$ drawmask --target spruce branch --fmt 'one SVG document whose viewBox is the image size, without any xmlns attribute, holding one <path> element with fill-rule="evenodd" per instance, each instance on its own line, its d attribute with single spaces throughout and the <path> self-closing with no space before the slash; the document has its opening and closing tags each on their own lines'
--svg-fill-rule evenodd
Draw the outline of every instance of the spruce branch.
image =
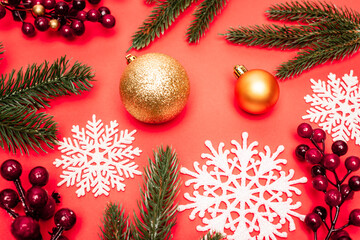
<svg viewBox="0 0 360 240">
<path fill-rule="evenodd" d="M 3 47 L 4 49 L 2 42 L 0 42 L 0 54 L 3 54 L 4 52 Z M 0 57 L 0 61 L 1 60 L 4 58 Z"/>
<path fill-rule="evenodd" d="M 101 229 L 101 233 L 99 236 L 101 240 L 130 240 L 130 223 L 128 218 L 129 217 L 125 215 L 125 212 L 121 205 L 115 203 L 109 202 L 105 210 L 102 223 L 103 223 L 103 227 L 99 229 Z"/>
<path fill-rule="evenodd" d="M 226 6 L 227 2 L 227 0 L 204 0 L 198 7 L 194 14 L 195 18 L 191 23 L 186 33 L 188 42 L 191 43 L 197 43 L 204 34 L 205 36 L 205 31 L 209 28 L 210 24 L 214 19 L 214 17 L 221 13 L 221 10 Z"/>
<path fill-rule="evenodd" d="M 76 62 L 73 66 L 69 67 L 69 61 L 64 56 L 50 65 L 47 61 L 39 65 L 35 64 L 28 66 L 26 70 L 21 69 L 18 71 L 13 70 L 10 74 L 1 76 L 0 79 L 0 145 L 3 149 L 7 148 L 11 152 L 16 153 L 18 149 L 22 153 L 29 153 L 29 147 L 36 151 L 37 148 L 45 152 L 42 143 L 51 148 L 57 143 L 56 132 L 56 124 L 53 120 L 53 117 L 43 113 L 36 113 L 37 109 L 49 107 L 49 100 L 61 96 L 73 94 L 80 94 L 81 92 L 90 90 L 92 86 L 90 83 L 94 77 L 90 67 L 80 63 Z"/>
<path fill-rule="evenodd" d="M 165 30 L 169 28 L 178 16 L 189 7 L 194 0 L 157 0 L 156 4 L 152 13 L 143 23 L 139 28 L 137 32 L 132 36 L 132 46 L 128 50 L 128 51 L 133 48 L 138 49 L 138 50 L 147 46 L 157 37 L 159 37 L 164 34 Z"/>
<path fill-rule="evenodd" d="M 216 232 L 214 233 L 209 232 L 199 240 L 220 240 L 224 238 L 224 235 L 221 234 Z"/>
<path fill-rule="evenodd" d="M 163 147 L 158 148 L 158 152 L 154 152 L 154 161 L 149 158 L 149 165 L 144 171 L 144 185 L 142 190 L 141 188 L 141 195 L 142 201 L 138 203 L 140 211 L 140 217 L 135 216 L 135 225 L 132 232 L 135 240 L 163 240 L 171 239 L 171 228 L 176 224 L 177 208 L 177 203 L 175 203 L 175 199 L 178 193 L 180 182 L 178 178 L 179 173 L 177 156 L 168 145 L 164 151 Z"/>
</svg>

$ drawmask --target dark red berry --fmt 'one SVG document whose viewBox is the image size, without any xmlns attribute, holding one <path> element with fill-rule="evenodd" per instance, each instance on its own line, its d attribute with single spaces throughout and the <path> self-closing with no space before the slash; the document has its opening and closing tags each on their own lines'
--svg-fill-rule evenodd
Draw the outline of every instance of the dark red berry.
<svg viewBox="0 0 360 240">
<path fill-rule="evenodd" d="M 338 155 L 334 154 L 326 154 L 323 159 L 322 164 L 325 168 L 331 171 L 333 171 L 338 167 L 340 163 L 340 159 Z"/>
<path fill-rule="evenodd" d="M 83 22 L 79 20 L 73 20 L 71 24 L 71 28 L 72 28 L 75 35 L 80 36 L 85 32 L 85 26 Z"/>
<path fill-rule="evenodd" d="M 315 148 L 311 148 L 306 152 L 305 157 L 305 159 L 311 163 L 314 164 L 319 164 L 321 161 L 323 156 L 322 155 L 320 151 Z"/>
<path fill-rule="evenodd" d="M 350 237 L 349 236 L 348 232 L 347 232 L 344 230 L 340 230 L 335 232 L 334 232 L 332 236 L 332 240 L 340 240 L 338 239 L 346 240 L 342 238 L 346 237 Z M 349 239 L 351 238 L 347 238 Z"/>
<path fill-rule="evenodd" d="M 337 240 L 353 240 L 348 236 L 341 236 L 336 239 Z"/>
<path fill-rule="evenodd" d="M 43 166 L 39 166 L 32 169 L 29 174 L 29 182 L 34 186 L 45 186 L 48 182 L 49 178 L 49 174 L 45 167 L 41 167 Z"/>
<path fill-rule="evenodd" d="M 47 203 L 48 199 L 48 195 L 46 191 L 42 188 L 38 186 L 33 186 L 27 191 L 26 195 L 26 199 L 30 207 L 34 209 L 39 209 L 43 207 Z"/>
<path fill-rule="evenodd" d="M 77 10 L 82 10 L 84 9 L 86 5 L 85 0 L 73 0 L 73 8 Z"/>
<path fill-rule="evenodd" d="M 33 6 L 32 4 L 32 0 L 22 0 L 22 2 L 24 6 L 24 7 L 29 8 Z"/>
<path fill-rule="evenodd" d="M 357 171 L 360 167 L 360 158 L 355 156 L 351 156 L 347 158 L 346 158 L 345 162 L 345 166 L 347 170 L 352 171 Z"/>
<path fill-rule="evenodd" d="M 58 2 L 57 2 L 55 6 L 55 13 L 61 15 L 67 15 L 69 11 L 69 7 L 68 4 L 62 1 Z"/>
<path fill-rule="evenodd" d="M 54 9 L 56 5 L 56 0 L 44 0 L 43 6 L 45 7 L 43 8 L 50 10 L 50 9 Z"/>
<path fill-rule="evenodd" d="M 31 7 L 35 6 L 36 5 L 43 5 L 44 4 L 44 0 L 31 0 Z"/>
<path fill-rule="evenodd" d="M 87 20 L 92 21 L 90 22 L 95 22 L 99 21 L 99 20 L 101 16 L 98 10 L 94 9 L 90 9 L 87 13 Z"/>
<path fill-rule="evenodd" d="M 352 199 L 354 195 L 354 192 L 353 192 L 348 184 L 342 184 L 340 187 L 340 193 L 342 194 L 342 198 L 346 200 Z"/>
<path fill-rule="evenodd" d="M 309 150 L 309 146 L 305 144 L 301 144 L 297 146 L 295 150 L 295 154 L 298 159 L 301 160 L 305 160 L 305 155 L 308 150 Z"/>
<path fill-rule="evenodd" d="M 115 26 L 116 21 L 113 15 L 109 14 L 108 14 L 104 16 L 103 16 L 101 20 L 102 25 L 106 28 L 111 28 Z"/>
<path fill-rule="evenodd" d="M 73 37 L 73 31 L 71 27 L 67 25 L 63 25 L 60 29 L 60 34 L 64 37 L 69 39 Z"/>
<path fill-rule="evenodd" d="M 320 219 L 325 220 L 327 216 L 327 211 L 324 207 L 320 206 L 318 206 L 313 209 L 313 213 L 319 214 L 318 215 L 322 218 Z"/>
<path fill-rule="evenodd" d="M 326 169 L 320 165 L 314 165 L 311 169 L 311 176 L 314 177 L 319 175 L 326 176 Z"/>
<path fill-rule="evenodd" d="M 338 206 L 340 205 L 342 201 L 342 197 L 341 193 L 337 190 L 333 189 L 329 189 L 325 194 L 325 201 L 328 205 L 333 207 Z"/>
<path fill-rule="evenodd" d="M 298 135 L 303 138 L 310 138 L 312 135 L 313 131 L 311 125 L 307 123 L 302 123 L 298 126 L 297 131 Z"/>
<path fill-rule="evenodd" d="M 307 226 L 313 231 L 316 232 L 319 227 L 321 226 L 322 222 L 321 218 L 318 214 L 314 213 L 311 213 L 307 214 L 304 221 Z"/>
<path fill-rule="evenodd" d="M 27 11 L 13 11 L 12 14 L 14 21 L 23 21 L 25 20 L 27 15 L 26 12 Z"/>
<path fill-rule="evenodd" d="M 336 141 L 332 144 L 332 148 L 331 148 L 333 153 L 339 156 L 342 156 L 346 154 L 348 150 L 348 146 L 346 142 L 342 140 L 338 140 Z"/>
<path fill-rule="evenodd" d="M 76 17 L 78 20 L 83 21 L 83 22 L 87 20 L 87 12 L 85 11 L 78 11 Z"/>
<path fill-rule="evenodd" d="M 68 16 L 75 17 L 76 17 L 77 14 L 79 10 L 76 9 L 72 7 L 72 9 L 71 7 L 68 13 Z"/>
<path fill-rule="evenodd" d="M 105 7 L 106 6 L 102 6 L 98 8 L 98 10 L 100 13 L 101 17 L 105 16 L 106 15 L 111 13 L 109 8 Z"/>
<path fill-rule="evenodd" d="M 360 176 L 352 176 L 349 180 L 348 184 L 351 189 L 351 190 L 355 191 L 359 191 L 360 189 Z"/>
<path fill-rule="evenodd" d="M 101 1 L 99 0 L 88 0 L 89 2 L 89 3 L 94 5 L 99 3 Z"/>
<path fill-rule="evenodd" d="M 45 17 L 36 17 L 34 24 L 37 30 L 38 29 L 40 31 L 46 31 L 49 27 L 49 20 Z"/>
<path fill-rule="evenodd" d="M 68 240 L 68 238 L 62 235 L 57 239 L 60 240 Z"/>
<path fill-rule="evenodd" d="M 23 22 L 22 29 L 23 34 L 29 37 L 31 37 L 35 35 L 35 28 L 33 24 L 27 22 Z"/>
<path fill-rule="evenodd" d="M 21 216 L 17 218 L 16 218 L 12 224 L 11 225 L 11 232 L 14 237 L 18 240 L 30 240 L 39 239 L 41 235 L 40 232 L 40 227 L 37 221 L 36 221 L 30 217 L 26 216 Z"/>
<path fill-rule="evenodd" d="M 326 177 L 322 175 L 318 175 L 314 177 L 312 181 L 313 186 L 316 190 L 321 191 L 326 191 L 326 190 L 328 186 L 328 182 Z"/>
<path fill-rule="evenodd" d="M 47 220 L 54 216 L 55 212 L 56 204 L 55 205 L 55 200 L 51 197 L 49 197 L 47 202 L 45 206 L 39 210 L 39 215 L 40 219 L 45 220 Z"/>
<path fill-rule="evenodd" d="M 20 177 L 22 173 L 22 167 L 20 163 L 17 160 L 11 159 L 4 161 L 1 166 L 1 170 L 0 172 L 2 177 L 7 180 L 10 181 L 14 181 Z"/>
<path fill-rule="evenodd" d="M 76 222 L 76 214 L 71 210 L 67 208 L 65 208 L 58 210 L 55 214 L 54 219 L 55 225 L 58 227 L 62 227 L 65 229 L 63 230 L 68 230 L 72 228 Z"/>
<path fill-rule="evenodd" d="M 6 14 L 6 11 L 5 6 L 4 8 L 1 4 L 0 6 L 0 19 L 4 18 Z"/>
<path fill-rule="evenodd" d="M 325 131 L 319 128 L 313 130 L 312 138 L 315 142 L 319 143 L 325 140 L 326 139 L 326 135 Z"/>
<path fill-rule="evenodd" d="M 12 189 L 5 189 L 0 192 L 0 207 L 12 208 L 16 207 L 19 202 L 19 197 L 16 191 Z"/>
<path fill-rule="evenodd" d="M 16 6 L 20 4 L 21 0 L 9 0 L 7 1 L 8 3 L 9 4 L 13 6 Z"/>
<path fill-rule="evenodd" d="M 349 223 L 355 226 L 360 226 L 360 209 L 355 209 L 353 210 L 352 210 L 349 216 Z"/>
</svg>

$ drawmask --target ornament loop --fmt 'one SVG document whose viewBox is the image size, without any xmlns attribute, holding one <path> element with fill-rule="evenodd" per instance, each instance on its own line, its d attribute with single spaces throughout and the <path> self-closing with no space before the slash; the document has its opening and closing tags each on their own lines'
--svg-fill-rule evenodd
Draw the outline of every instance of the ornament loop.
<svg viewBox="0 0 360 240">
<path fill-rule="evenodd" d="M 130 54 L 129 54 L 125 57 L 127 61 L 127 65 L 128 64 L 135 60 L 136 58 L 137 57 Z"/>
<path fill-rule="evenodd" d="M 238 78 L 246 72 L 247 72 L 247 70 L 245 66 L 241 65 L 238 65 L 234 66 L 234 73 L 237 78 Z"/>
</svg>

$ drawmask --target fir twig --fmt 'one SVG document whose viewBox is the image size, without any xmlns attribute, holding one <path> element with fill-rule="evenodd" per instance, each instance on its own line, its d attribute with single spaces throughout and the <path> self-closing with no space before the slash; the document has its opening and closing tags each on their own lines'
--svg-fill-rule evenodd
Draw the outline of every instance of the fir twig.
<svg viewBox="0 0 360 240">
<path fill-rule="evenodd" d="M 220 240 L 224 238 L 225 237 L 221 234 L 216 232 L 214 233 L 209 232 L 199 240 Z"/>
<path fill-rule="evenodd" d="M 210 24 L 214 19 L 215 15 L 216 17 L 226 5 L 227 4 L 227 0 L 204 0 L 198 7 L 194 14 L 195 18 L 191 23 L 186 33 L 188 42 L 190 43 L 194 43 L 199 42 L 200 38 L 204 35 L 206 30 L 209 28 Z"/>
<path fill-rule="evenodd" d="M 0 54 L 3 54 L 4 52 L 3 47 L 4 49 L 2 42 L 0 42 Z M 4 58 L 0 57 L 0 61 L 1 60 Z"/>
<path fill-rule="evenodd" d="M 133 48 L 138 49 L 144 48 L 150 44 L 156 37 L 160 37 L 172 24 L 179 15 L 189 7 L 194 0 L 158 0 L 153 10 L 151 15 L 147 18 L 139 28 L 137 32 L 132 36 L 132 46 L 128 50 L 128 51 Z"/>
<path fill-rule="evenodd" d="M 179 173 L 177 156 L 170 147 L 166 147 L 165 151 L 161 146 L 156 153 L 154 150 L 154 162 L 149 158 L 149 166 L 144 171 L 144 185 L 142 190 L 141 188 L 141 196 L 142 200 L 139 204 L 140 213 L 140 217 L 135 216 L 135 226 L 132 232 L 135 240 L 163 240 L 171 239 L 171 228 L 176 224 L 177 206 L 175 199 L 178 193 L 180 183 L 178 177 Z"/>
<path fill-rule="evenodd" d="M 146 0 L 144 1 L 148 4 L 152 4 L 155 0 Z"/>
<path fill-rule="evenodd" d="M 35 150 L 39 147 L 43 152 L 42 141 L 50 148 L 57 143 L 56 132 L 56 125 L 51 116 L 43 113 L 36 113 L 36 110 L 49 106 L 49 100 L 59 96 L 74 94 L 79 94 L 84 91 L 88 91 L 93 86 L 89 83 L 95 78 L 89 66 L 76 62 L 73 66 L 69 67 L 69 61 L 62 57 L 50 65 L 46 61 L 41 65 L 34 64 L 30 66 L 24 71 L 21 68 L 17 73 L 14 69 L 10 74 L 0 76 L 0 107 L 1 111 L 0 122 L 0 145 L 4 150 L 7 146 L 8 150 L 14 153 L 18 150 L 28 153 L 30 147 Z"/>
<path fill-rule="evenodd" d="M 112 203 L 110 202 L 107 206 L 104 213 L 103 223 L 103 227 L 101 229 L 101 235 L 99 235 L 100 239 L 103 240 L 130 240 L 130 223 L 128 218 L 129 217 L 125 215 L 125 212 L 121 205 L 120 205 L 116 203 Z"/>
</svg>

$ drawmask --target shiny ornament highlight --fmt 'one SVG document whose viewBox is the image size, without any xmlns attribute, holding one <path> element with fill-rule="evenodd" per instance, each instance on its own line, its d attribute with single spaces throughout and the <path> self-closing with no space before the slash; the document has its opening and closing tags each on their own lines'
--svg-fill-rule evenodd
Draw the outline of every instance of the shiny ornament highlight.
<svg viewBox="0 0 360 240">
<path fill-rule="evenodd" d="M 126 109 L 133 117 L 142 122 L 154 124 L 163 123 L 173 119 L 183 110 L 188 100 L 190 89 L 190 83 L 186 72 L 182 65 L 176 60 L 168 55 L 157 53 L 150 53 L 137 57 L 130 55 L 126 56 L 128 64 L 123 73 L 120 82 L 120 93 L 121 99 Z"/>
<path fill-rule="evenodd" d="M 235 91 L 235 95 L 236 101 L 241 109 L 249 113 L 254 114 L 262 114 L 270 110 L 276 103 L 279 97 L 279 86 L 277 81 L 273 75 L 266 71 L 260 69 L 248 70 L 243 66 L 236 65 L 234 68 L 234 72 L 238 80 L 236 84 Z"/>
</svg>

